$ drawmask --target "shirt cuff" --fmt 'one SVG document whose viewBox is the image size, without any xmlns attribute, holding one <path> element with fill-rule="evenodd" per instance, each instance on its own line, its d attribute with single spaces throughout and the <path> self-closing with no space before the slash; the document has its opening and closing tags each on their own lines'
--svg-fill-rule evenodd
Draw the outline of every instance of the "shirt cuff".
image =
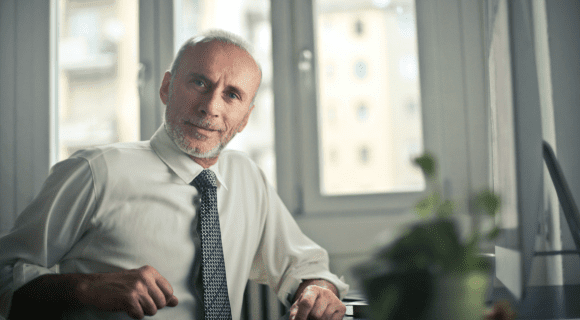
<svg viewBox="0 0 580 320">
<path fill-rule="evenodd" d="M 13 290 L 16 291 L 24 285 L 40 276 L 47 274 L 55 274 L 59 273 L 59 266 L 58 264 L 50 268 L 40 266 L 26 263 L 19 261 L 14 265 L 13 274 Z"/>
<path fill-rule="evenodd" d="M 316 279 L 320 279 L 325 280 L 331 283 L 336 287 L 339 294 L 339 299 L 343 299 L 347 294 L 349 289 L 349 285 L 344 282 L 344 277 L 338 277 L 330 272 L 325 270 L 326 271 L 311 272 L 303 274 L 297 275 L 293 275 L 287 279 L 278 292 L 278 297 L 280 301 L 282 301 L 285 306 L 288 307 L 292 304 L 292 300 L 300 284 L 303 280 Z"/>
</svg>

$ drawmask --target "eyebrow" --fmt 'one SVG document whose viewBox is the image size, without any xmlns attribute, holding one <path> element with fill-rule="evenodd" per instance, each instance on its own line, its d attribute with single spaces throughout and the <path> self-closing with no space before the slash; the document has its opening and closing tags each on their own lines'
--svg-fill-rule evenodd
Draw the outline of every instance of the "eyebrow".
<svg viewBox="0 0 580 320">
<path fill-rule="evenodd" d="M 192 72 L 188 74 L 189 79 L 190 78 L 196 78 L 204 81 L 208 83 L 213 87 L 214 84 L 213 81 L 204 75 L 199 73 L 193 72 Z M 241 100 L 244 101 L 244 99 L 246 95 L 244 91 L 237 87 L 236 86 L 228 85 L 225 89 L 233 92 L 239 95 Z"/>
</svg>

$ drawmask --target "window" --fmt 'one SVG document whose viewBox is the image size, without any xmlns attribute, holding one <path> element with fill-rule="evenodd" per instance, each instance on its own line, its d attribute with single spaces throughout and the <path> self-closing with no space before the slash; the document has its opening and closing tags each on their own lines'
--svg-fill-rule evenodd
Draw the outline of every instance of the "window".
<svg viewBox="0 0 580 320">
<path fill-rule="evenodd" d="M 427 150 L 439 159 L 441 179 L 446 196 L 455 199 L 462 211 L 468 212 L 467 196 L 486 185 L 487 130 L 481 31 L 481 8 L 478 3 L 449 1 L 379 0 L 338 1 L 330 0 L 272 1 L 274 79 L 277 165 L 278 191 L 291 212 L 296 214 L 341 213 L 348 215 L 364 213 L 408 213 L 426 188 L 421 172 L 412 163 L 412 158 Z"/>
<path fill-rule="evenodd" d="M 246 129 L 233 140 L 227 147 L 246 152 L 264 171 L 269 181 L 276 186 L 274 143 L 270 9 L 268 0 L 254 1 L 173 0 L 173 18 L 168 18 L 157 10 L 171 8 L 170 3 L 142 3 L 140 8 L 138 0 L 121 1 L 115 0 L 86 1 L 72 0 L 60 0 L 58 7 L 59 30 L 58 45 L 59 53 L 58 80 L 57 161 L 66 158 L 79 149 L 118 142 L 148 139 L 161 123 L 164 106 L 158 102 L 159 75 L 169 67 L 165 61 L 170 61 L 177 50 L 185 40 L 205 30 L 219 28 L 238 34 L 251 42 L 263 70 L 262 84 L 256 100 L 256 105 Z M 142 18 L 151 14 L 157 15 L 160 26 L 153 26 L 153 30 L 147 25 L 138 26 L 140 9 Z M 167 30 L 173 29 L 172 47 L 166 48 L 153 39 L 157 33 L 160 38 L 167 38 Z M 151 54 L 156 46 L 164 48 L 159 55 Z M 143 57 L 139 58 L 139 50 L 145 50 Z M 218 9 L 224 7 L 232 9 L 226 11 Z M 173 28 L 162 25 L 173 23 Z M 145 43 L 140 47 L 140 38 Z"/>
<path fill-rule="evenodd" d="M 302 0 L 263 2 L 239 1 L 234 3 L 240 16 L 234 19 L 226 14 L 201 19 L 202 14 L 208 17 L 226 4 L 206 0 L 175 0 L 167 3 L 140 1 L 138 10 L 120 10 L 139 12 L 138 28 L 138 46 L 133 60 L 142 64 L 132 67 L 139 75 L 141 108 L 129 113 L 137 120 L 129 131 L 141 131 L 141 136 L 134 139 L 148 139 L 161 123 L 163 106 L 159 104 L 158 91 L 161 78 L 173 56 L 173 50 L 186 38 L 204 28 L 221 27 L 237 33 L 253 42 L 256 49 L 268 57 L 260 57 L 265 75 L 255 111 L 245 132 L 232 141 L 231 147 L 245 150 L 258 162 L 272 181 L 276 181 L 279 193 L 291 212 L 394 212 L 411 208 L 421 191 L 422 177 L 411 169 L 402 175 L 396 186 L 377 186 L 364 179 L 355 189 L 339 189 L 327 180 L 348 160 L 362 170 L 377 163 L 385 164 L 384 145 L 375 146 L 376 138 L 357 140 L 347 149 L 342 140 L 333 141 L 321 138 L 329 132 L 343 132 L 342 121 L 365 127 L 374 125 L 386 110 L 384 104 L 376 103 L 368 93 L 354 95 L 348 99 L 338 95 L 325 95 L 323 88 L 339 84 L 346 73 L 357 86 L 382 76 L 375 65 L 382 60 L 356 54 L 349 59 L 320 51 L 324 25 L 341 12 L 346 21 L 337 24 L 349 38 L 339 39 L 363 43 L 373 36 L 377 28 L 365 14 L 380 16 L 391 15 L 395 36 L 415 42 L 416 52 L 404 52 L 389 61 L 389 73 L 410 84 L 398 95 L 389 95 L 396 101 L 396 123 L 415 135 L 395 137 L 401 144 L 388 163 L 408 164 L 411 157 L 427 149 L 439 157 L 443 182 L 450 197 L 461 199 L 467 193 L 485 182 L 486 132 L 485 99 L 482 94 L 481 45 L 478 19 L 481 8 L 471 3 L 421 2 L 413 9 L 414 3 L 404 0 L 340 2 Z M 115 50 L 114 38 L 130 34 L 133 24 L 108 23 L 108 17 L 119 4 L 112 0 L 92 1 L 68 0 L 80 12 L 61 26 L 101 24 L 96 29 L 100 40 L 84 47 L 85 52 L 99 56 L 102 63 L 92 65 L 92 69 L 106 66 Z M 97 143 L 121 141 L 119 120 L 103 116 L 107 122 L 89 133 Z M 90 26 L 80 34 L 61 30 L 63 37 L 96 37 L 95 28 Z M 66 124 L 69 119 L 63 118 L 59 121 L 64 143 L 75 126 Z M 59 49 L 74 52 L 75 42 L 66 39 Z M 75 73 L 73 64 L 63 63 L 64 72 Z M 104 15 L 88 9 L 100 6 L 108 8 Z M 67 153 L 75 151 L 75 142 L 65 149 Z M 243 135 L 263 140 L 249 142 Z M 58 6 L 66 8 L 66 0 L 60 0 Z M 235 29 L 225 26 L 225 22 L 235 24 Z M 92 71 L 93 76 L 110 74 Z M 58 92 L 71 89 L 61 85 Z M 59 115 L 64 117 L 70 114 L 66 111 Z M 87 114 L 86 119 L 99 118 Z M 190 19 L 180 18 L 182 13 Z"/>
<path fill-rule="evenodd" d="M 328 107 L 343 111 L 338 119 L 331 124 L 324 116 L 318 122 L 320 193 L 325 196 L 420 191 L 424 189 L 421 172 L 412 165 L 412 158 L 418 155 L 422 148 L 416 148 L 417 154 L 408 154 L 409 142 L 416 146 L 422 146 L 421 116 L 407 117 L 403 114 L 409 99 L 418 106 L 420 102 L 416 29 L 413 0 L 399 1 L 387 3 L 361 3 L 356 4 L 335 0 L 319 0 L 314 2 L 315 54 L 317 69 L 317 105 L 319 114 L 327 113 Z M 352 155 L 358 152 L 358 160 L 348 156 L 340 165 L 329 166 L 324 156 L 331 145 L 338 145 Z M 324 72 L 330 65 L 337 70 L 330 75 Z M 356 109 L 356 119 L 352 116 L 351 109 Z M 368 27 L 373 33 L 364 33 Z M 344 179 L 347 171 L 350 178 Z M 374 111 L 371 117 L 369 109 Z M 360 103 L 361 98 L 367 102 Z"/>
<path fill-rule="evenodd" d="M 296 97 L 289 106 L 277 99 L 276 108 L 299 108 L 291 115 L 277 109 L 278 119 L 290 117 L 300 125 L 300 132 L 291 130 L 290 135 L 298 141 L 291 155 L 290 169 L 300 173 L 294 177 L 287 176 L 284 181 L 292 179 L 297 187 L 282 196 L 285 200 L 297 204 L 292 209 L 296 212 L 327 212 L 356 210 L 362 207 L 364 211 L 411 207 L 412 203 L 426 187 L 422 174 L 412 161 L 424 148 L 417 32 L 414 0 L 366 1 L 315 0 L 317 1 L 295 1 L 293 25 L 296 29 L 292 35 L 297 58 L 292 59 L 297 65 L 295 87 Z M 279 87 L 276 98 L 283 89 Z"/>
<path fill-rule="evenodd" d="M 65 159 L 77 150 L 89 147 L 125 141 L 139 141 L 139 102 L 137 80 L 139 66 L 138 47 L 138 0 L 120 1 L 107 0 L 95 1 L 61 0 L 58 7 L 59 34 L 58 39 L 58 74 L 57 161 Z"/>
</svg>

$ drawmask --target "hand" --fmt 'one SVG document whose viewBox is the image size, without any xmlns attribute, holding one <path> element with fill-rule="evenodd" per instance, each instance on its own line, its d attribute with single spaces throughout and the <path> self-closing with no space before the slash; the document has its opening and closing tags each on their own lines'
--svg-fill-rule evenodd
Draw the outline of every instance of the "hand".
<svg viewBox="0 0 580 320">
<path fill-rule="evenodd" d="M 346 311 L 346 306 L 341 302 L 337 296 L 336 288 L 328 282 L 323 280 L 308 280 L 303 282 L 297 291 L 297 297 L 289 312 L 289 319 L 294 320 L 305 320 L 309 319 L 324 320 L 338 320 L 342 319 Z M 323 286 L 319 284 L 308 284 L 314 283 L 323 281 Z M 330 288 L 325 288 L 324 286 L 333 286 Z"/>
<path fill-rule="evenodd" d="M 91 305 L 103 311 L 124 311 L 131 317 L 135 319 L 141 319 L 146 315 L 155 315 L 158 310 L 166 306 L 174 307 L 178 304 L 178 300 L 173 294 L 173 289 L 167 280 L 157 272 L 157 270 L 150 266 L 143 266 L 143 267 L 116 273 L 111 273 L 89 274 L 81 281 L 77 287 L 78 299 L 81 304 L 87 305 Z"/>
<path fill-rule="evenodd" d="M 516 314 L 508 301 L 500 301 L 495 303 L 492 309 L 485 314 L 485 320 L 512 320 L 516 318 Z"/>
</svg>

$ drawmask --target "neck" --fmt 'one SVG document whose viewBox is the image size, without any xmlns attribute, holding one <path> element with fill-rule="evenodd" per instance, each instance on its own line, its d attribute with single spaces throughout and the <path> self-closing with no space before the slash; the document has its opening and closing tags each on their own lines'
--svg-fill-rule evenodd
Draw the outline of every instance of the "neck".
<svg viewBox="0 0 580 320">
<path fill-rule="evenodd" d="M 190 158 L 205 169 L 207 169 L 213 165 L 217 162 L 218 158 L 217 156 L 212 158 L 199 158 L 189 155 Z"/>
</svg>

